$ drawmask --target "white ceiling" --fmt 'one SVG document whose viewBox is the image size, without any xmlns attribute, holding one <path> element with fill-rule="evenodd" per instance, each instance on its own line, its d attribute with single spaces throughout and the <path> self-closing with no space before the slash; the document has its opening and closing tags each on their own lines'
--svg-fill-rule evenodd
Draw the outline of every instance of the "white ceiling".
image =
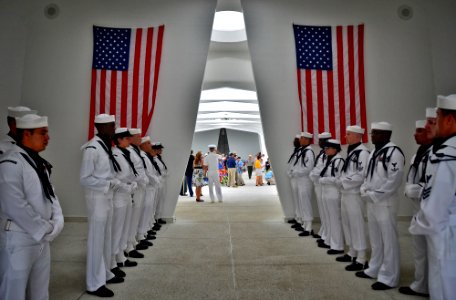
<svg viewBox="0 0 456 300">
<path fill-rule="evenodd" d="M 197 132 L 225 128 L 258 133 L 262 139 L 263 136 L 256 91 L 250 56 L 247 44 L 247 41 L 233 42 L 225 42 L 211 41 L 209 49 L 202 89 L 201 97 L 195 131 Z M 222 11 L 231 11 L 242 12 L 242 8 L 239 0 L 219 0 L 217 6 L 217 12 Z M 211 36 L 217 40 L 224 39 L 223 34 L 226 34 L 225 38 L 228 40 L 233 40 L 233 32 L 219 30 Z M 245 29 L 241 30 L 237 26 L 235 34 L 239 36 L 245 35 Z"/>
</svg>

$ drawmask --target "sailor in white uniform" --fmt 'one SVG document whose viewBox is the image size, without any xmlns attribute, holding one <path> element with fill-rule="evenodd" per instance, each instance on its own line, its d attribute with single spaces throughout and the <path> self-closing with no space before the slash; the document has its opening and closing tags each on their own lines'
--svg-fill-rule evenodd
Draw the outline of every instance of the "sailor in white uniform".
<svg viewBox="0 0 456 300">
<path fill-rule="evenodd" d="M 39 153 L 45 150 L 49 141 L 47 117 L 43 117 L 33 114 L 28 114 L 16 120 L 17 134 L 17 145 L 12 145 L 9 150 L 0 159 L 0 299 L 49 299 L 49 294 L 48 290 L 51 264 L 49 243 L 55 239 L 63 228 L 64 223 L 62 211 L 59 202 L 49 178 L 51 170 L 51 166 L 47 161 L 40 157 Z"/>
<path fill-rule="evenodd" d="M 328 214 L 328 222 L 327 222 L 329 234 L 325 242 L 331 247 L 326 253 L 330 255 L 340 254 L 344 253 L 344 244 L 341 220 L 341 199 L 339 187 L 340 185 L 340 178 L 342 171 L 344 161 L 340 154 L 341 148 L 340 141 L 333 139 L 328 139 L 324 146 L 326 157 L 326 161 L 324 166 L 320 173 L 319 184 L 321 185 L 322 193 L 321 195 L 322 201 L 326 203 Z"/>
<path fill-rule="evenodd" d="M 159 225 L 167 223 L 164 219 L 164 208 L 166 200 L 166 182 L 169 175 L 167 166 L 164 161 L 162 155 L 163 149 L 164 147 L 161 142 L 155 142 L 152 146 L 156 151 L 157 155 L 156 155 L 155 159 L 160 168 L 161 172 L 161 183 L 158 190 L 158 200 L 157 198 L 158 203 L 156 211 L 156 218 Z"/>
<path fill-rule="evenodd" d="M 415 122 L 415 131 L 414 135 L 416 143 L 419 145 L 417 152 L 412 158 L 409 170 L 407 176 L 407 181 L 405 187 L 405 196 L 412 201 L 413 215 L 416 215 L 420 208 L 420 204 L 423 188 L 425 184 L 425 179 L 428 159 L 431 153 L 432 149 L 433 136 L 429 136 L 425 120 L 420 120 Z M 428 271 L 427 250 L 426 239 L 424 235 L 412 235 L 412 244 L 413 256 L 415 264 L 415 268 L 414 281 L 408 286 L 399 288 L 399 292 L 407 295 L 428 296 Z M 435 120 L 435 109 L 433 109 L 434 117 Z"/>
<path fill-rule="evenodd" d="M 7 134 L 4 138 L 0 140 L 0 155 L 8 151 L 12 146 L 16 144 L 16 119 L 23 116 L 27 114 L 37 114 L 37 111 L 31 109 L 27 107 L 21 106 L 15 107 L 8 107 L 7 123 L 9 128 L 9 132 Z"/>
<path fill-rule="evenodd" d="M 115 173 L 121 170 L 118 163 L 112 154 L 111 145 L 115 130 L 115 118 L 113 115 L 101 114 L 96 116 L 94 121 L 98 134 L 82 147 L 83 154 L 80 172 L 80 182 L 85 191 L 85 198 L 87 207 L 88 219 L 87 258 L 86 281 L 87 293 L 102 297 L 111 297 L 115 294 L 104 285 L 107 283 L 119 283 L 125 280 L 121 277 L 117 277 L 110 271 L 111 267 L 111 235 L 113 204 L 113 193 L 124 185 L 121 181 L 115 178 Z"/>
<path fill-rule="evenodd" d="M 315 161 L 315 156 L 311 146 L 312 134 L 307 132 L 302 132 L 300 135 L 300 149 L 289 171 L 289 175 L 293 190 L 294 197 L 297 201 L 297 211 L 299 223 L 296 225 L 302 225 L 295 228 L 298 231 L 302 231 L 298 236 L 309 236 L 312 232 L 313 211 L 311 202 L 313 185 L 309 177 L 309 175 L 313 168 Z"/>
<path fill-rule="evenodd" d="M 346 138 L 348 146 L 347 153 L 340 180 L 341 186 L 341 209 L 342 225 L 345 242 L 348 247 L 348 252 L 343 256 L 337 257 L 336 260 L 342 262 L 350 262 L 352 263 L 344 268 L 348 271 L 359 271 L 363 270 L 366 262 L 367 239 L 366 232 L 366 225 L 364 219 L 365 206 L 360 195 L 360 188 L 363 183 L 370 153 L 364 144 L 362 144 L 362 137 L 365 130 L 359 126 L 354 125 L 346 127 Z"/>
<path fill-rule="evenodd" d="M 218 164 L 221 159 L 221 155 L 217 154 L 215 145 L 211 144 L 212 145 L 208 145 L 209 150 L 209 154 L 205 157 L 204 162 L 204 169 L 207 175 L 208 179 L 209 195 L 210 195 L 211 203 L 215 203 L 215 199 L 213 190 L 214 184 L 217 198 L 219 202 L 223 202 L 222 192 L 221 188 L 221 184 L 219 180 Z"/>
<path fill-rule="evenodd" d="M 397 193 L 402 181 L 405 158 L 401 149 L 390 141 L 392 130 L 391 124 L 384 122 L 372 123 L 371 130 L 371 138 L 375 148 L 370 155 L 365 180 L 360 189 L 362 199 L 367 203 L 367 212 L 370 243 L 372 248 L 371 258 L 369 262 L 369 268 L 356 273 L 356 277 L 367 278 L 377 278 L 377 281 L 371 287 L 375 290 L 384 290 L 393 288 L 398 285 L 400 272 L 399 246 L 396 216 L 397 218 L 398 198 Z"/>
<path fill-rule="evenodd" d="M 293 140 L 293 151 L 287 163 L 287 174 L 289 178 L 290 176 L 290 173 L 293 168 L 297 158 L 300 152 L 301 148 L 299 140 L 300 140 L 300 134 L 297 134 Z M 290 177 L 290 182 L 291 187 L 292 191 L 292 200 L 293 210 L 292 210 L 294 214 L 292 218 L 289 218 L 287 222 L 294 225 L 301 222 L 299 215 L 299 212 L 298 201 L 296 198 L 297 193 L 295 193 L 295 188 L 293 184 L 293 181 Z"/>
<path fill-rule="evenodd" d="M 425 179 L 426 183 L 421 196 L 420 210 L 412 221 L 409 231 L 415 235 L 426 235 L 429 266 L 429 291 L 431 299 L 454 299 L 456 291 L 456 174 L 456 94 L 446 96 L 438 96 L 437 101 L 436 137 L 433 144 L 432 154 L 429 159 L 430 165 L 427 166 Z"/>
<path fill-rule="evenodd" d="M 314 169 L 310 172 L 310 178 L 313 182 L 317 203 L 320 220 L 321 225 L 318 234 L 313 235 L 314 238 L 318 238 L 317 242 L 319 247 L 324 248 L 330 248 L 329 241 L 326 244 L 325 242 L 328 237 L 329 233 L 329 224 L 327 224 L 328 220 L 328 213 L 326 205 L 323 201 L 321 195 L 321 186 L 319 182 L 320 174 L 326 162 L 326 155 L 324 149 L 324 145 L 327 140 L 331 138 L 331 133 L 327 132 L 323 132 L 318 135 L 320 151 L 318 155 L 316 156 Z"/>
<path fill-rule="evenodd" d="M 131 152 L 127 149 L 130 145 L 130 139 L 131 135 L 127 128 L 117 128 L 113 139 L 116 146 L 112 148 L 112 152 L 121 169 L 115 173 L 116 178 L 122 183 L 113 195 L 113 206 L 112 229 L 111 272 L 118 277 L 124 277 L 127 275 L 119 268 L 118 264 L 125 266 L 133 266 L 135 263 L 131 261 L 128 262 L 124 255 L 127 245 L 127 241 L 125 235 L 128 231 L 129 227 L 127 216 L 131 209 L 132 201 L 132 196 L 137 188 L 137 183 L 135 180 L 138 174 L 131 159 Z"/>
</svg>

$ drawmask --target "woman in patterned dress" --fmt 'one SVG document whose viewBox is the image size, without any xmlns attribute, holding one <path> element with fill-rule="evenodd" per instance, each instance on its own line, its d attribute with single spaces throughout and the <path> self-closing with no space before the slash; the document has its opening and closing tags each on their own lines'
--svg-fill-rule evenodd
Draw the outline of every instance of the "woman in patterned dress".
<svg viewBox="0 0 456 300">
<path fill-rule="evenodd" d="M 203 156 L 201 151 L 198 151 L 195 156 L 194 164 L 193 179 L 193 183 L 195 184 L 196 188 L 196 202 L 203 202 L 205 201 L 200 199 L 202 186 L 204 185 L 204 181 L 203 160 Z"/>
</svg>

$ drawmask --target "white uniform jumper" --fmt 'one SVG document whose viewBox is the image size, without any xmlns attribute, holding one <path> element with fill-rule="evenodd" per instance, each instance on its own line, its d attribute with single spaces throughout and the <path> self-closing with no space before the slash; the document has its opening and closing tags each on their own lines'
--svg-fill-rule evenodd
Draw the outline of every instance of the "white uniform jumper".
<svg viewBox="0 0 456 300">
<path fill-rule="evenodd" d="M 426 235 L 429 266 L 429 292 L 432 299 L 454 299 L 456 292 L 456 174 L 456 137 L 453 136 L 448 139 L 440 146 L 433 145 L 433 152 L 430 157 L 426 172 L 426 184 L 423 190 L 420 210 L 412 221 L 409 231 L 415 235 Z"/>
<path fill-rule="evenodd" d="M 6 136 L 3 140 L 0 141 L 0 155 L 4 154 L 9 151 L 9 150 L 13 148 L 14 145 L 16 145 L 16 142 L 11 136 L 7 135 Z"/>
<path fill-rule="evenodd" d="M 405 196 L 411 199 L 413 207 L 413 215 L 415 216 L 420 209 L 420 202 L 424 185 L 428 159 L 433 148 L 429 146 L 420 146 L 420 150 L 413 157 L 411 161 L 411 165 L 407 176 L 407 180 L 405 188 Z M 426 239 L 425 235 L 412 235 L 412 241 L 413 253 L 415 264 L 415 275 L 414 280 L 409 287 L 414 291 L 419 293 L 428 294 L 428 271 L 427 248 Z"/>
<path fill-rule="evenodd" d="M 138 230 L 139 223 L 142 212 L 144 207 L 144 203 L 145 193 L 146 186 L 149 182 L 148 178 L 146 174 L 146 167 L 145 160 L 146 158 L 142 155 L 141 151 L 132 145 L 127 149 L 131 152 L 130 156 L 136 170 L 138 174 L 135 179 L 138 185 L 138 187 L 135 192 L 133 196 L 133 201 L 131 217 L 130 223 L 129 238 L 127 248 L 127 252 L 134 250 L 139 241 Z M 140 239 L 144 239 L 143 237 Z"/>
<path fill-rule="evenodd" d="M 156 155 L 155 160 L 160 168 L 161 172 L 161 181 L 160 185 L 158 189 L 158 200 L 157 198 L 158 203 L 156 213 L 156 219 L 160 219 L 164 217 L 163 215 L 164 211 L 164 206 L 166 198 L 166 180 L 168 176 L 168 170 L 166 165 L 161 157 L 162 156 Z"/>
<path fill-rule="evenodd" d="M 326 205 L 322 200 L 322 188 L 319 182 L 320 174 L 324 167 L 326 162 L 326 155 L 322 149 L 316 158 L 314 168 L 310 174 L 310 178 L 314 184 L 314 188 L 317 202 L 321 225 L 320 229 L 318 234 L 320 235 L 322 240 L 326 241 L 328 237 L 328 233 L 327 231 L 329 227 L 328 220 L 328 211 Z M 329 245 L 329 239 L 325 244 Z"/>
<path fill-rule="evenodd" d="M 58 199 L 54 194 L 52 186 L 49 180 L 49 168 L 45 168 L 46 163 L 41 166 L 41 171 L 37 171 L 36 161 L 24 150 L 17 146 L 13 145 L 8 152 L 3 155 L 0 160 L 0 299 L 49 299 L 48 290 L 51 264 L 49 243 L 58 235 L 63 228 L 63 216 Z M 42 180 L 39 176 L 38 172 L 41 172 Z"/>
<path fill-rule="evenodd" d="M 399 282 L 400 266 L 399 247 L 397 227 L 397 210 L 398 204 L 397 191 L 400 186 L 402 181 L 404 162 L 405 158 L 401 150 L 394 144 L 390 142 L 377 151 L 372 151 L 369 157 L 368 167 L 365 181 L 361 188 L 361 195 L 363 199 L 367 204 L 367 211 L 370 242 L 372 249 L 371 258 L 369 262 L 369 268 L 363 271 L 367 275 L 390 287 L 396 287 Z"/>
<path fill-rule="evenodd" d="M 123 152 L 119 147 L 114 147 L 112 151 L 115 158 L 119 165 L 121 170 L 116 173 L 116 178 L 122 182 L 121 186 L 114 192 L 113 199 L 112 239 L 112 254 L 111 269 L 116 268 L 118 263 L 124 263 L 126 259 L 123 253 L 127 246 L 129 223 L 126 222 L 127 214 L 131 215 L 132 195 L 135 191 L 137 185 L 135 182 L 137 172 L 129 156 L 130 152 L 126 148 Z"/>
<path fill-rule="evenodd" d="M 110 150 L 98 136 L 96 136 L 82 147 L 83 153 L 80 174 L 80 183 L 84 187 L 88 218 L 87 258 L 86 283 L 88 291 L 95 291 L 100 287 L 105 285 L 106 281 L 111 279 L 115 276 L 111 271 L 111 236 L 113 205 L 112 201 L 113 197 L 113 190 L 111 186 L 111 182 L 115 177 L 115 172 L 113 163 L 108 152 Z"/>
<path fill-rule="evenodd" d="M 313 212 L 311 201 L 312 195 L 312 183 L 309 177 L 309 175 L 313 168 L 315 161 L 315 157 L 310 145 L 300 148 L 291 165 L 288 173 L 292 187 L 294 199 L 296 200 L 296 214 L 298 222 L 302 223 L 305 231 L 309 232 L 312 230 Z"/>
<path fill-rule="evenodd" d="M 360 188 L 364 181 L 365 175 L 367 168 L 369 156 L 369 152 L 363 144 L 360 144 L 351 151 L 348 154 L 344 164 L 343 171 L 340 178 L 341 186 L 341 209 L 342 225 L 346 244 L 349 248 L 348 256 L 355 257 L 357 263 L 364 264 L 366 260 L 365 254 L 367 247 L 367 240 L 364 216 L 365 206 L 360 195 Z"/>
<path fill-rule="evenodd" d="M 344 250 L 344 241 L 342 232 L 341 215 L 341 200 L 339 187 L 340 183 L 340 177 L 344 163 L 344 161 L 340 154 L 336 154 L 332 158 L 327 156 L 325 165 L 320 174 L 319 182 L 321 186 L 322 194 L 321 193 L 322 200 L 326 205 L 328 213 L 328 219 L 327 238 L 324 242 L 329 245 L 332 250 Z"/>
</svg>

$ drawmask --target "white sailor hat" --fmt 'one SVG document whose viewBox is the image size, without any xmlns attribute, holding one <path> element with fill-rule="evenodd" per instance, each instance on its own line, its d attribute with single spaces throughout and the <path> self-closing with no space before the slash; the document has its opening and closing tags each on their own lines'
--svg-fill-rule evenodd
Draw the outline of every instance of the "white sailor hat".
<svg viewBox="0 0 456 300">
<path fill-rule="evenodd" d="M 297 138 L 299 139 L 301 136 L 301 134 L 298 134 L 294 137 Z"/>
<path fill-rule="evenodd" d="M 415 123 L 415 128 L 425 128 L 426 121 L 424 120 L 417 120 Z"/>
<path fill-rule="evenodd" d="M 16 119 L 16 128 L 23 129 L 33 129 L 37 128 L 48 127 L 48 120 L 47 116 L 41 116 L 34 114 L 28 114 L 21 117 L 17 118 Z"/>
<path fill-rule="evenodd" d="M 216 145 L 214 144 L 210 144 L 209 143 L 208 148 L 216 148 Z"/>
<path fill-rule="evenodd" d="M 165 147 L 160 143 L 162 142 L 155 142 L 153 143 L 152 144 L 152 148 L 155 149 L 160 149 Z"/>
<path fill-rule="evenodd" d="M 123 138 L 124 137 L 132 137 L 131 132 L 129 132 L 128 128 L 124 127 L 119 127 L 121 128 L 116 128 L 115 131 L 115 135 L 116 135 Z"/>
<path fill-rule="evenodd" d="M 327 132 L 323 132 L 318 134 L 318 139 L 332 138 L 330 137 L 332 137 L 331 133 Z"/>
<path fill-rule="evenodd" d="M 435 118 L 437 117 L 436 112 L 436 107 L 429 107 L 427 108 L 426 109 L 426 118 Z"/>
<path fill-rule="evenodd" d="M 308 132 L 301 132 L 300 135 L 300 137 L 308 138 L 312 138 L 313 136 L 314 135 Z"/>
<path fill-rule="evenodd" d="M 15 107 L 8 107 L 8 115 L 9 117 L 18 118 L 23 116 L 27 114 L 37 114 L 37 111 L 35 110 L 31 110 L 30 108 L 23 106 L 17 106 Z"/>
<path fill-rule="evenodd" d="M 383 122 L 373 122 L 371 125 L 371 129 L 381 130 L 386 131 L 392 131 L 392 125 L 390 123 L 381 121 Z"/>
<path fill-rule="evenodd" d="M 341 150 L 340 141 L 336 139 L 329 139 L 324 143 L 324 147 L 329 147 L 334 148 L 340 151 Z"/>
<path fill-rule="evenodd" d="M 132 135 L 142 134 L 140 133 L 142 133 L 141 129 L 137 128 L 130 128 L 129 130 Z"/>
<path fill-rule="evenodd" d="M 451 94 L 453 95 L 443 96 L 441 95 L 437 96 L 437 107 L 443 109 L 452 110 L 456 110 L 456 94 Z"/>
<path fill-rule="evenodd" d="M 104 114 L 100 114 L 96 116 L 95 117 L 94 123 L 101 124 L 106 123 L 110 123 L 115 122 L 115 116 L 113 115 Z"/>
<path fill-rule="evenodd" d="M 144 136 L 141 140 L 141 144 L 142 144 L 149 141 L 150 143 L 151 139 L 149 136 Z"/>
<path fill-rule="evenodd" d="M 361 127 L 357 125 L 349 125 L 351 126 L 347 126 L 346 131 L 360 134 L 364 134 L 365 130 Z"/>
</svg>

